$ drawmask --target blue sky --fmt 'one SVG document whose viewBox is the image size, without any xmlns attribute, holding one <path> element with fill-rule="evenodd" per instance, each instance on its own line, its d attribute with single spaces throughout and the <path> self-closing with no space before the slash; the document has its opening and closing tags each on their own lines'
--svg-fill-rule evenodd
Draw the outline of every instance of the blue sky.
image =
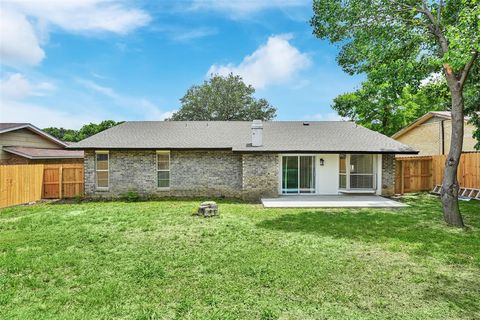
<svg viewBox="0 0 480 320">
<path fill-rule="evenodd" d="M 257 89 L 255 96 L 265 98 L 278 109 L 277 120 L 330 120 L 338 118 L 330 107 L 333 98 L 341 93 L 353 90 L 360 84 L 362 77 L 346 75 L 335 62 L 337 48 L 313 36 L 308 21 L 312 14 L 310 1 L 299 0 L 241 1 L 139 1 L 85 0 L 21 2 L 5 0 L 1 3 L 0 20 L 0 59 L 1 65 L 0 122 L 30 122 L 41 127 L 58 126 L 77 128 L 86 123 L 107 119 L 122 120 L 162 120 L 180 107 L 179 100 L 191 85 L 203 83 L 210 73 L 226 74 L 232 72 L 240 75 Z"/>
</svg>

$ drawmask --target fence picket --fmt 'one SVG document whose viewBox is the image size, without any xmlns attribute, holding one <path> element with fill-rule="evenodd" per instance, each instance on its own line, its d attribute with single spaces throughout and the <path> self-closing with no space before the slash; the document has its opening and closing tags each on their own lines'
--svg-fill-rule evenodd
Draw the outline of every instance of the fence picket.
<svg viewBox="0 0 480 320">
<path fill-rule="evenodd" d="M 73 197 L 77 195 L 83 195 L 84 189 L 84 171 L 83 164 L 26 164 L 24 165 L 0 165 L 0 208 L 26 203 L 39 200 L 43 198 L 66 198 Z M 59 171 L 63 171 L 64 175 L 59 175 Z"/>
<path fill-rule="evenodd" d="M 444 168 L 446 157 L 445 155 L 436 155 L 432 156 L 397 157 L 396 162 L 397 174 L 396 172 L 395 192 L 401 194 L 411 192 L 429 191 L 433 189 L 435 185 L 441 185 L 443 180 Z M 460 160 L 457 178 L 461 187 L 470 188 L 480 188 L 480 152 L 463 153 Z"/>
</svg>

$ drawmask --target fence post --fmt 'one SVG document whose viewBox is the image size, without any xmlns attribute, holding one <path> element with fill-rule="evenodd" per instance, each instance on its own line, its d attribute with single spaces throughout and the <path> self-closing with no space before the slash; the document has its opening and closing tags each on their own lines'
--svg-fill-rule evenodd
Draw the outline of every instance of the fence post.
<svg viewBox="0 0 480 320">
<path fill-rule="evenodd" d="M 405 161 L 401 161 L 401 173 L 400 177 L 401 181 L 401 194 L 404 194 L 404 165 Z"/>
<path fill-rule="evenodd" d="M 62 196 L 62 192 L 63 180 L 63 167 L 64 166 L 60 165 L 59 170 L 59 197 L 61 200 Z"/>
</svg>

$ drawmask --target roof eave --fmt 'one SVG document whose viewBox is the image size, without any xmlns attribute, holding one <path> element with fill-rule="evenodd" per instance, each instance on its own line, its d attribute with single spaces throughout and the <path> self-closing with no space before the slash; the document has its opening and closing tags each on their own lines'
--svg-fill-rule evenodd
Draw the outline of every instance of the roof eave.
<svg viewBox="0 0 480 320">
<path fill-rule="evenodd" d="M 232 151 L 232 147 L 181 147 L 161 146 L 155 147 L 149 146 L 151 147 L 121 146 L 68 146 L 67 149 L 76 150 L 223 150 Z"/>
<path fill-rule="evenodd" d="M 42 136 L 47 139 L 52 141 L 64 147 L 65 147 L 69 146 L 64 142 L 56 138 L 31 124 L 24 124 L 22 125 L 1 130 L 0 129 L 0 133 L 5 133 L 17 130 L 24 129 L 28 129 Z"/>
<path fill-rule="evenodd" d="M 369 151 L 361 150 L 331 150 L 327 151 L 323 150 L 268 150 L 239 150 L 237 149 L 232 152 L 239 153 L 289 153 L 320 154 L 408 154 L 415 155 L 420 152 L 415 150 L 410 151 L 382 150 L 373 150 Z"/>
<path fill-rule="evenodd" d="M 407 126 L 403 128 L 391 136 L 392 139 L 395 139 L 403 135 L 417 126 L 420 125 L 426 121 L 430 119 L 435 115 L 430 112 L 428 112 L 428 113 L 417 119 L 413 122 Z"/>
<path fill-rule="evenodd" d="M 9 153 L 13 154 L 32 160 L 39 160 L 58 159 L 81 159 L 85 157 L 79 156 L 34 156 L 24 153 L 15 150 L 11 150 L 7 148 L 3 148 L 2 150 Z"/>
<path fill-rule="evenodd" d="M 395 139 L 401 136 L 430 119 L 434 117 L 436 117 L 440 118 L 444 120 L 450 120 L 451 116 L 444 114 L 438 113 L 434 111 L 432 111 L 427 113 L 413 122 L 407 126 L 403 128 L 391 136 L 391 138 Z"/>
<path fill-rule="evenodd" d="M 276 150 L 272 149 L 237 149 L 225 147 L 226 148 L 221 147 L 215 148 L 201 147 L 193 148 L 169 147 L 165 146 L 161 147 L 119 147 L 99 146 L 79 147 L 71 146 L 67 149 L 84 150 L 160 150 L 164 149 L 169 150 L 181 150 L 185 151 L 190 150 L 222 150 L 231 151 L 237 153 L 325 153 L 334 154 L 347 153 L 354 154 L 352 153 L 361 154 L 410 154 L 414 155 L 419 153 L 419 151 L 413 150 L 322 150 L 318 149 L 314 150 L 290 150 L 280 149 Z"/>
</svg>

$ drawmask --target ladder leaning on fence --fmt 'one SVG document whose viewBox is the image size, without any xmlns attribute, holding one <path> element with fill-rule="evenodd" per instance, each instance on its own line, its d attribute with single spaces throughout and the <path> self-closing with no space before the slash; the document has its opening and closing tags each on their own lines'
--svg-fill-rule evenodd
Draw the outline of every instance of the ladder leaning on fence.
<svg viewBox="0 0 480 320">
<path fill-rule="evenodd" d="M 473 199 L 480 200 L 480 189 L 474 188 L 468 188 L 460 187 L 459 192 L 459 196 L 457 196 L 461 199 Z M 441 190 L 442 186 L 440 185 L 436 185 L 432 191 L 432 193 L 439 195 L 440 195 Z"/>
</svg>

